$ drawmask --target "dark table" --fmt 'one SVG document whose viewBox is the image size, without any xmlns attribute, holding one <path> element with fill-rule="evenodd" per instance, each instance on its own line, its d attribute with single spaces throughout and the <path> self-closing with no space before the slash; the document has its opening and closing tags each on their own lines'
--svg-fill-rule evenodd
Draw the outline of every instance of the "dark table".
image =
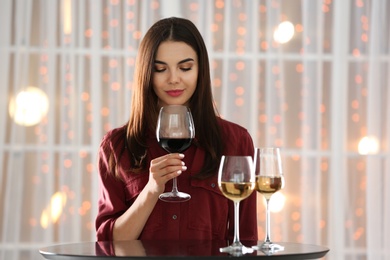
<svg viewBox="0 0 390 260">
<path fill-rule="evenodd" d="M 68 244 L 64 244 L 49 246 L 38 250 L 44 258 L 56 260 L 71 259 L 93 260 L 100 259 L 108 260 L 111 259 L 161 259 L 195 259 L 202 258 L 211 259 L 211 258 L 220 260 L 233 258 L 228 254 L 219 252 L 219 248 L 230 244 L 226 241 L 218 241 L 212 240 L 203 241 L 193 240 L 189 241 L 155 240 L 135 240 L 131 241 L 110 241 L 88 242 Z M 251 259 L 269 257 L 273 260 L 280 259 L 287 259 L 291 260 L 298 259 L 317 259 L 326 255 L 329 249 L 325 247 L 316 245 L 292 243 L 277 243 L 284 246 L 284 250 L 268 255 L 261 251 L 254 251 L 254 253 L 244 255 L 239 257 L 245 259 Z M 258 241 L 241 241 L 244 245 L 249 246 L 256 245 Z"/>
</svg>

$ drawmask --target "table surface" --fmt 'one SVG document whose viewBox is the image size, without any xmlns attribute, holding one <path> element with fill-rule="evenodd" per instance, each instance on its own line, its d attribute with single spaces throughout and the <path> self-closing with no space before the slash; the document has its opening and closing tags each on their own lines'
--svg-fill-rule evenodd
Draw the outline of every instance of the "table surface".
<svg viewBox="0 0 390 260">
<path fill-rule="evenodd" d="M 156 240 L 133 240 L 131 241 L 104 241 L 54 245 L 39 249 L 39 251 L 44 258 L 56 260 L 69 259 L 81 259 L 85 260 L 98 258 L 106 260 L 111 259 L 161 259 L 184 258 L 188 259 L 203 258 L 231 259 L 231 255 L 224 253 L 220 253 L 219 248 L 223 247 L 229 244 L 227 241 L 217 241 L 213 240 L 201 241 L 194 240 L 188 241 Z M 283 243 L 277 243 L 284 246 L 284 250 L 268 255 L 261 251 L 254 251 L 254 253 L 242 255 L 241 258 L 250 259 L 262 257 L 270 257 L 274 260 L 279 259 L 317 259 L 326 255 L 329 249 L 323 246 L 293 243 Z M 246 246 L 251 246 L 262 242 L 260 241 L 240 241 Z"/>
</svg>

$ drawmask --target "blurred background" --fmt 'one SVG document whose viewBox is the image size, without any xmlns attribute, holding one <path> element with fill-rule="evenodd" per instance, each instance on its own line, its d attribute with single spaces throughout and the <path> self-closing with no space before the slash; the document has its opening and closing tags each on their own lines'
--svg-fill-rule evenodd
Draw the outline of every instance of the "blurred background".
<svg viewBox="0 0 390 260">
<path fill-rule="evenodd" d="M 98 189 L 96 160 L 99 143 L 105 132 L 126 122 L 129 116 L 134 66 L 138 46 L 147 29 L 156 21 L 164 17 L 179 16 L 192 20 L 203 35 L 208 48 L 212 71 L 212 83 L 216 106 L 223 117 L 248 128 L 256 146 L 277 146 L 281 148 L 286 182 L 285 188 L 271 199 L 271 240 L 322 245 L 331 248 L 326 259 L 388 259 L 390 240 L 390 189 L 390 139 L 390 3 L 386 0 L 85 0 L 0 0 L 0 259 L 41 259 L 37 250 L 41 247 L 61 243 L 95 241 L 94 221 L 97 210 Z M 265 211 L 263 199 L 259 194 L 258 211 L 259 240 L 264 239 Z"/>
</svg>

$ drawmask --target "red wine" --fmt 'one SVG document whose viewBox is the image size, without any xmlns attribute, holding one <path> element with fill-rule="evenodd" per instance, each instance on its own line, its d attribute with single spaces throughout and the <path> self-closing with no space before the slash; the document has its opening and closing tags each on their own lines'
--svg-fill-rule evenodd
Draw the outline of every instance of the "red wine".
<svg viewBox="0 0 390 260">
<path fill-rule="evenodd" d="M 185 151 L 191 144 L 192 139 L 190 138 L 160 138 L 159 142 L 160 146 L 168 152 L 170 153 L 181 152 Z"/>
</svg>

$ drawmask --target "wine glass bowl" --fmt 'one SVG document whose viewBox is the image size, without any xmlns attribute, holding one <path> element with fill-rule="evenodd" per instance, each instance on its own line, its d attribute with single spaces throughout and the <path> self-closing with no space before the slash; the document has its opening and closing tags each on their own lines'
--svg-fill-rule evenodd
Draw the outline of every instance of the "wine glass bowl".
<svg viewBox="0 0 390 260">
<path fill-rule="evenodd" d="M 263 195 L 265 199 L 270 199 L 273 194 L 280 190 L 281 190 L 284 185 L 284 178 L 282 177 L 270 177 L 258 175 L 257 177 L 256 175 L 256 190 Z"/>
<path fill-rule="evenodd" d="M 279 148 L 269 147 L 264 148 L 255 148 L 255 154 L 254 158 L 255 170 L 256 181 L 255 190 L 261 194 L 262 194 L 266 201 L 266 232 L 265 239 L 263 243 L 252 247 L 252 248 L 270 253 L 284 250 L 283 246 L 273 243 L 270 238 L 270 209 L 269 205 L 272 195 L 284 187 L 284 178 L 281 161 L 280 150 Z"/>
<path fill-rule="evenodd" d="M 161 108 L 159 113 L 156 130 L 156 134 L 157 140 L 160 146 L 169 153 L 179 153 L 184 151 L 189 148 L 195 135 L 195 129 L 191 112 L 188 107 L 180 105 L 169 105 Z M 191 197 L 189 194 L 179 191 L 177 187 L 177 180 L 176 176 L 173 180 L 172 191 L 160 194 L 159 198 L 164 201 L 169 202 L 181 202 L 188 201 Z"/>
<path fill-rule="evenodd" d="M 249 247 L 245 247 L 240 241 L 239 236 L 239 203 L 251 195 L 255 187 L 255 178 L 253 168 L 253 162 L 251 156 L 222 156 L 218 173 L 218 185 L 223 195 L 234 202 L 234 239 L 232 244 L 226 247 L 220 248 L 220 252 L 228 253 L 234 256 L 240 256 L 247 253 L 251 253 L 255 250 Z"/>
</svg>

